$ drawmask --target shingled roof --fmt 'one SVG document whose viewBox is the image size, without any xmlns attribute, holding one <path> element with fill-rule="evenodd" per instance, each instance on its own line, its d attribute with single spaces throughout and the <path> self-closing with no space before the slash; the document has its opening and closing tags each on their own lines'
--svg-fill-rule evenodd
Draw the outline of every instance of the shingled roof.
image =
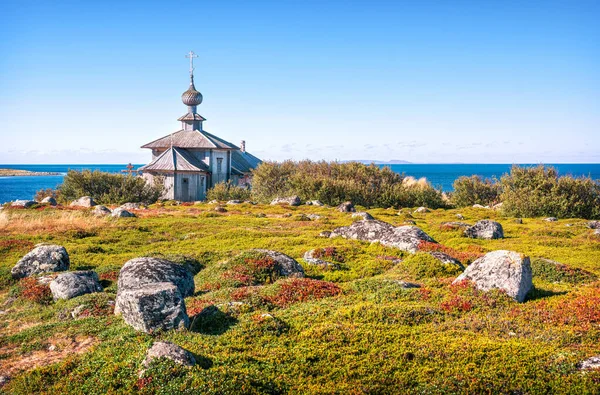
<svg viewBox="0 0 600 395">
<path fill-rule="evenodd" d="M 203 162 L 199 160 L 184 149 L 180 149 L 176 147 L 171 147 L 147 165 L 141 167 L 139 170 L 150 171 L 148 170 L 161 171 L 185 171 L 208 172 L 208 166 Z"/>
<path fill-rule="evenodd" d="M 175 147 L 182 148 L 228 149 L 235 150 L 239 149 L 237 146 L 207 132 L 199 130 L 188 131 L 184 130 L 180 130 L 170 135 L 168 135 L 153 141 L 142 146 L 141 148 L 150 148 L 150 149 Z"/>
<path fill-rule="evenodd" d="M 232 151 L 232 157 L 231 155 L 232 163 L 232 171 L 240 173 L 249 173 L 253 169 L 257 167 L 262 161 L 248 152 L 243 152 L 238 150 L 236 151 Z"/>
</svg>

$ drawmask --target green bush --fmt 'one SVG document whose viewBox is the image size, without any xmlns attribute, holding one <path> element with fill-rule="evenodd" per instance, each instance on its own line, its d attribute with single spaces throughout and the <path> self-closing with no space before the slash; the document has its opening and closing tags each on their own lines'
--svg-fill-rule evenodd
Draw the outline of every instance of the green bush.
<svg viewBox="0 0 600 395">
<path fill-rule="evenodd" d="M 453 204 L 458 207 L 464 207 L 471 206 L 475 204 L 488 205 L 492 205 L 497 202 L 501 191 L 500 184 L 493 180 L 487 179 L 483 180 L 480 176 L 474 175 L 469 177 L 465 176 L 460 177 L 454 181 L 453 186 L 454 191 L 452 192 L 451 199 Z"/>
<path fill-rule="evenodd" d="M 568 176 L 559 177 L 556 168 L 540 166 L 534 167 L 525 167 L 513 166 L 510 174 L 504 175 L 501 179 L 502 192 L 500 197 L 503 204 L 503 210 L 505 214 L 522 217 L 552 216 L 562 218 L 576 218 L 595 219 L 600 218 L 600 184 L 588 177 L 575 178 Z"/>
<path fill-rule="evenodd" d="M 249 189 L 243 187 L 232 185 L 229 181 L 226 183 L 218 183 L 212 188 L 208 190 L 206 195 L 208 200 L 216 200 L 220 201 L 235 200 L 250 200 L 251 193 Z"/>
<path fill-rule="evenodd" d="M 426 278 L 450 277 L 455 276 L 461 273 L 461 269 L 457 265 L 444 263 L 427 253 L 417 253 L 410 256 L 402 262 L 402 266 L 413 276 L 418 280 Z"/>
<path fill-rule="evenodd" d="M 394 172 L 388 167 L 380 167 L 373 164 L 367 165 L 356 162 L 343 163 L 322 161 L 316 162 L 306 160 L 301 162 L 287 161 L 281 163 L 271 162 L 263 162 L 253 173 L 253 181 L 252 196 L 258 201 L 266 203 L 277 197 L 297 195 L 303 200 L 311 200 L 316 199 L 328 205 L 337 205 L 345 201 L 351 201 L 355 204 L 367 207 L 378 207 L 403 206 L 407 207 L 424 206 L 432 208 L 446 207 L 441 193 L 429 184 L 408 185 L 403 183 L 404 176 Z"/>
<path fill-rule="evenodd" d="M 156 202 L 164 192 L 164 187 L 161 181 L 157 179 L 154 185 L 148 184 L 144 178 L 129 175 L 125 175 L 94 171 L 85 170 L 81 172 L 71 170 L 67 174 L 64 179 L 62 184 L 58 187 L 59 197 L 61 201 L 66 202 L 77 199 L 83 196 L 91 196 L 97 203 L 106 204 L 120 204 L 128 202 L 141 202 L 150 204 Z"/>
</svg>

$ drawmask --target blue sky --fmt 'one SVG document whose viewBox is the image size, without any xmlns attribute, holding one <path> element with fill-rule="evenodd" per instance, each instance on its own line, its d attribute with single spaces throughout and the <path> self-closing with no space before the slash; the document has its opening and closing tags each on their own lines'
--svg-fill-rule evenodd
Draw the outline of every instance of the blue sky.
<svg viewBox="0 0 600 395">
<path fill-rule="evenodd" d="M 472 162 L 477 163 L 600 162 L 600 2 L 596 1 L 339 1 L 171 1 L 33 2 L 0 0 L 0 163 L 146 163 L 150 154 L 139 146 L 180 128 L 176 119 L 187 111 L 179 99 L 188 84 L 187 51 L 194 50 L 199 56 L 196 63 L 196 86 L 205 96 L 197 111 L 208 119 L 204 129 L 236 144 L 245 138 L 249 151 L 264 159 L 340 159 L 405 160 L 422 163 Z"/>
</svg>

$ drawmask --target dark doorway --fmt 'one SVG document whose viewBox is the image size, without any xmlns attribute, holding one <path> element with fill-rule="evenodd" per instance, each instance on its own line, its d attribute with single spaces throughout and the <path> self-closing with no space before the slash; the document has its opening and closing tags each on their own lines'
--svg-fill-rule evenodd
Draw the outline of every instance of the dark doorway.
<svg viewBox="0 0 600 395">
<path fill-rule="evenodd" d="M 182 181 L 182 191 L 181 189 L 182 195 L 182 201 L 188 201 L 190 200 L 189 195 L 189 179 L 187 178 L 183 178 Z"/>
</svg>

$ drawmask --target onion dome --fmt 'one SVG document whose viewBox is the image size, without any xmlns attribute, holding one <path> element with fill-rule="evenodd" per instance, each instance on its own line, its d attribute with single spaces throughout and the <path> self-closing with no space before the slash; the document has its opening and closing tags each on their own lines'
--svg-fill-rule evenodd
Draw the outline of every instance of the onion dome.
<svg viewBox="0 0 600 395">
<path fill-rule="evenodd" d="M 194 85 L 193 76 L 192 74 L 190 85 L 187 91 L 182 94 L 182 101 L 185 105 L 190 106 L 196 106 L 202 103 L 203 98 L 201 92 L 197 91 Z"/>
</svg>

